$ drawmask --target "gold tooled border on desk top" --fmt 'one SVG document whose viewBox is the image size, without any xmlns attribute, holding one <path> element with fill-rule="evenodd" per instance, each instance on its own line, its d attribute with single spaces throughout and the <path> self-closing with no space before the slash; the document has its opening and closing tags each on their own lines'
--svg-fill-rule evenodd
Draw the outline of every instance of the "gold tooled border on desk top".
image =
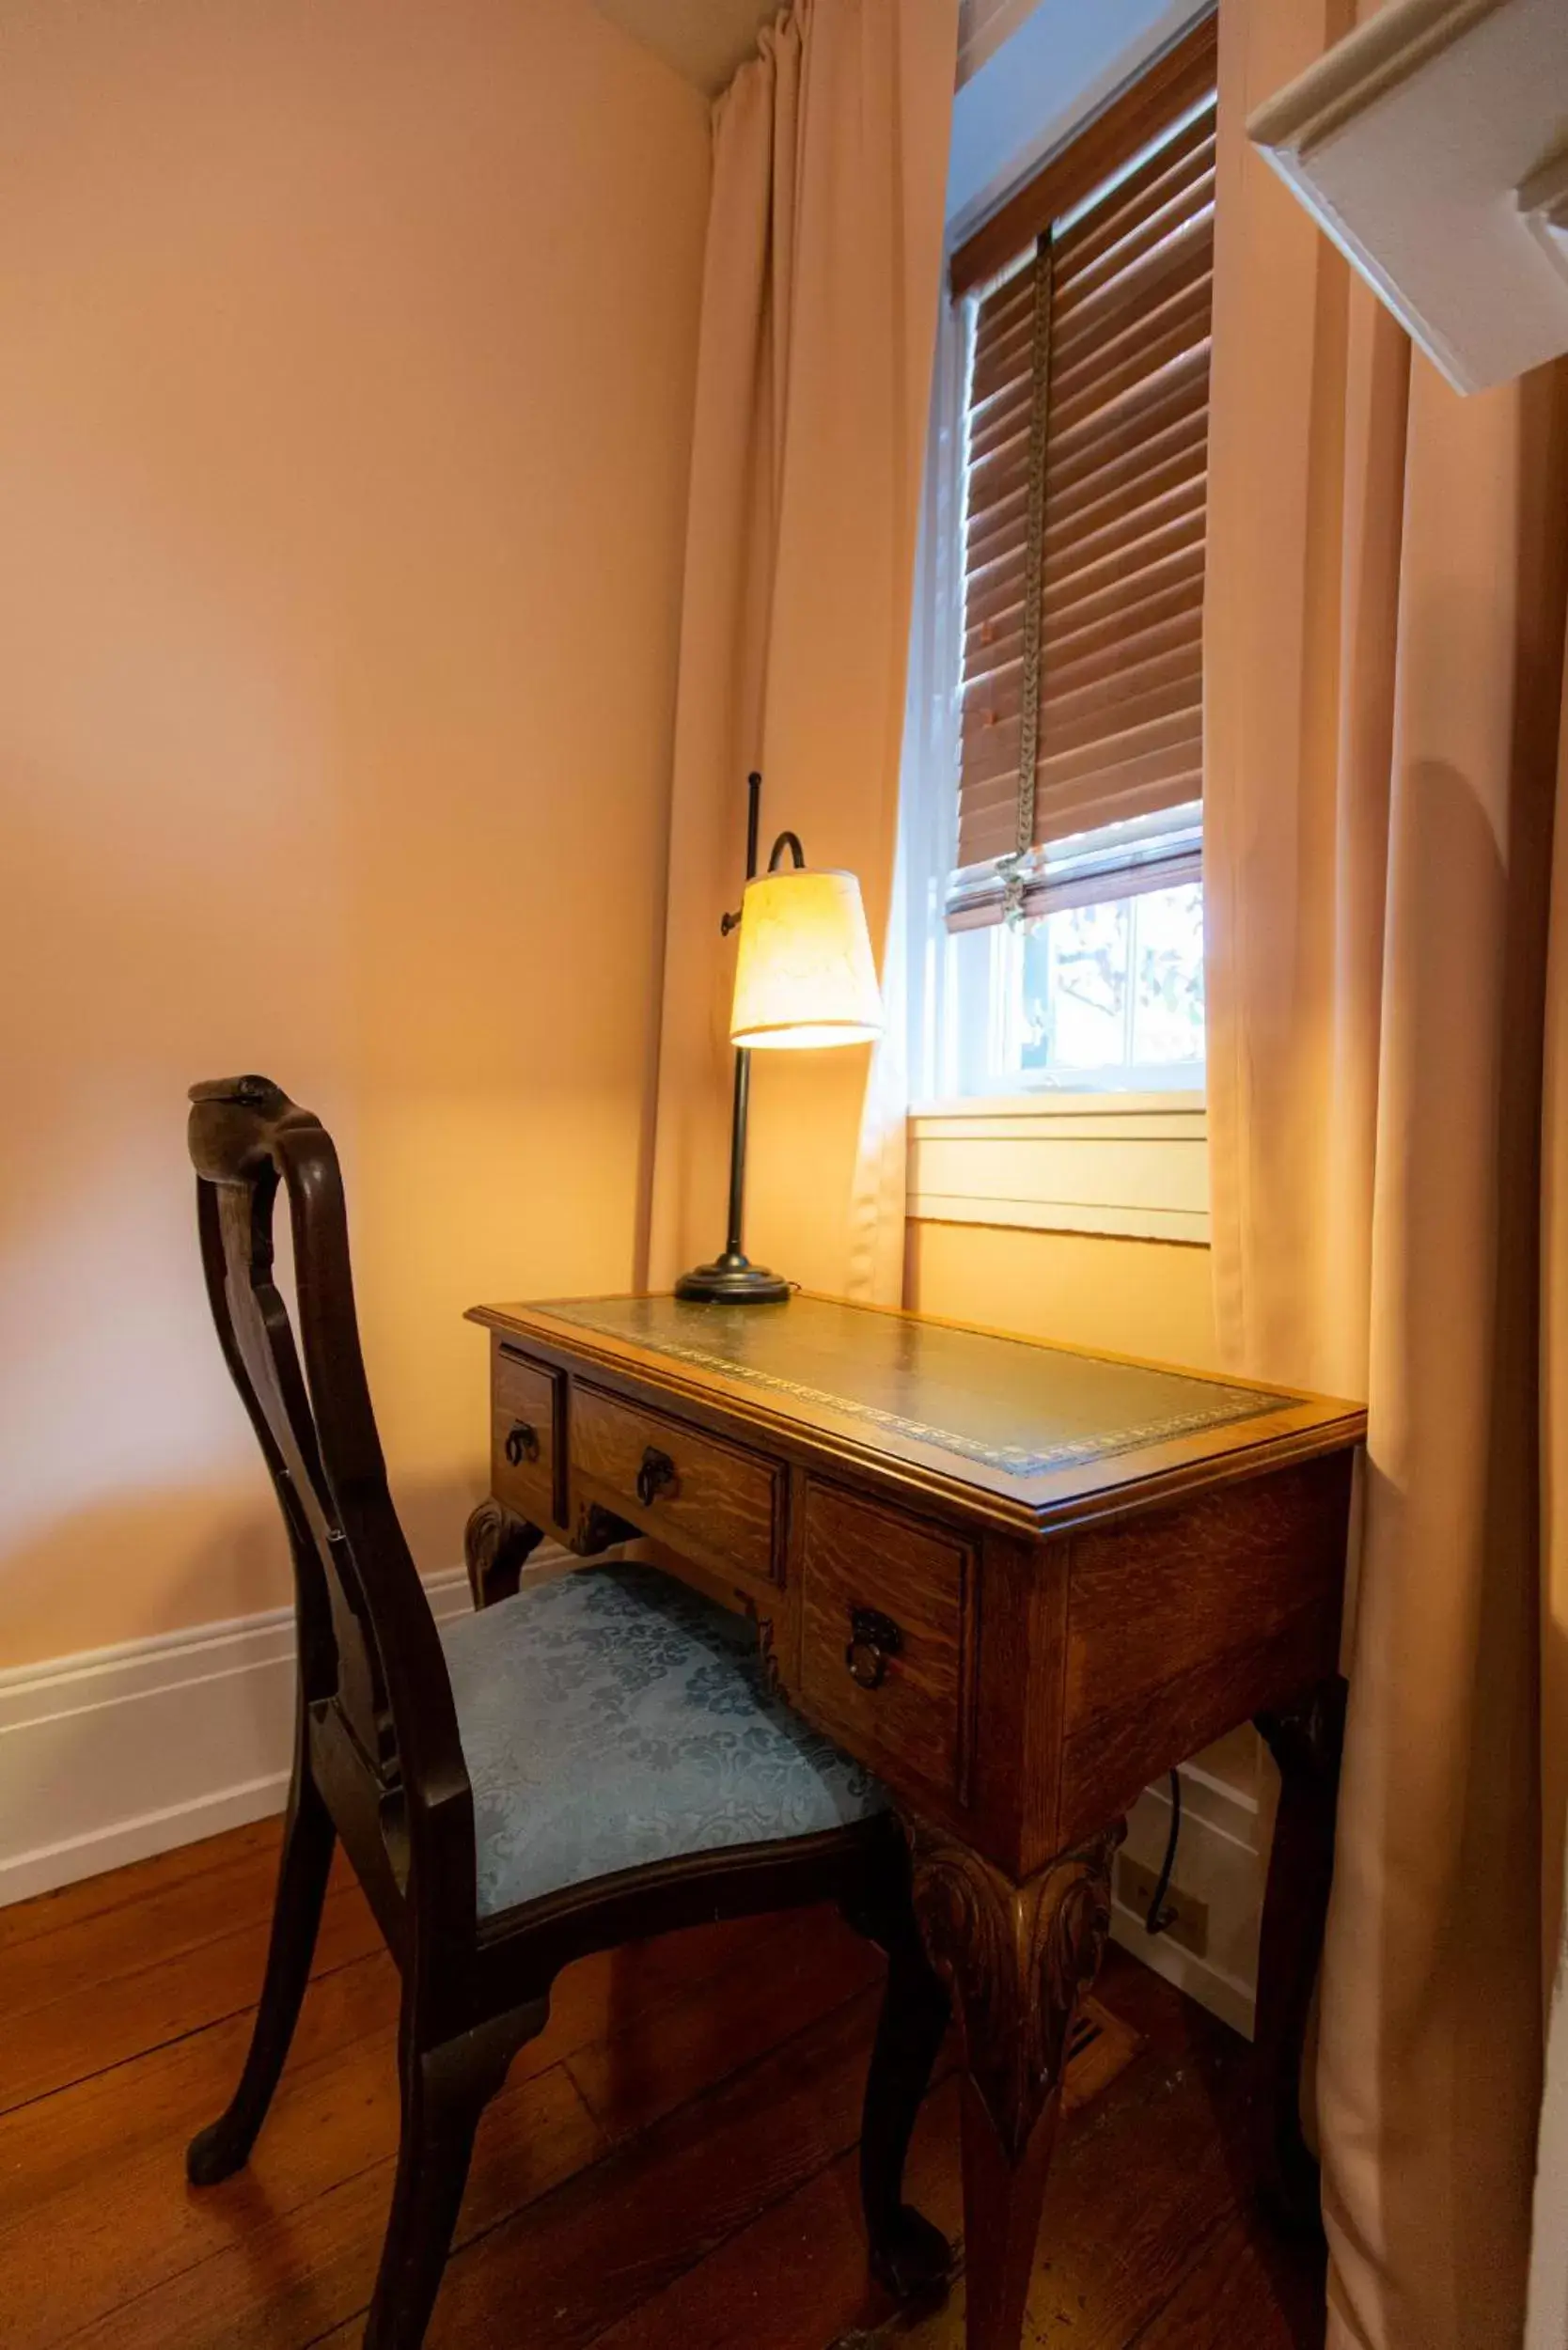
<svg viewBox="0 0 1568 2350">
<path fill-rule="evenodd" d="M 588 1308 L 558 1300 L 538 1309 L 550 1317 L 738 1381 L 868 1422 L 885 1432 L 943 1450 L 1018 1479 L 1035 1477 L 1056 1469 L 1086 1465 L 1185 1436 L 1222 1428 L 1280 1409 L 1290 1401 L 1278 1394 L 1214 1382 L 1232 1401 L 1225 1408 L 1169 1414 L 1124 1428 L 1109 1438 L 1067 1438 L 1043 1449 L 992 1445 L 785 1375 L 743 1363 L 710 1349 L 600 1319 Z M 1184 1373 L 1156 1371 L 1152 1375 L 1183 1379 Z"/>
</svg>

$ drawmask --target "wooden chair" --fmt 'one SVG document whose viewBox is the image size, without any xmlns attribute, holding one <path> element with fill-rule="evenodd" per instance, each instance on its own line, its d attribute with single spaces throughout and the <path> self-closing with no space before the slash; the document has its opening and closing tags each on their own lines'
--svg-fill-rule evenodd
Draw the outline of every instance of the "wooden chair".
<svg viewBox="0 0 1568 2350">
<path fill-rule="evenodd" d="M 291 1544 L 297 1589 L 299 1693 L 293 1774 L 265 1978 L 243 2074 L 227 2110 L 190 2144 L 188 2176 L 205 2186 L 244 2166 L 275 2089 L 306 1988 L 335 1840 L 340 1836 L 400 1972 L 400 2144 L 388 2224 L 365 2337 L 367 2350 L 415 2350 L 423 2341 L 457 2218 L 478 2120 L 518 2049 L 544 2027 L 554 1976 L 579 1955 L 687 1925 L 831 1900 L 888 1952 L 886 1993 L 869 2073 L 862 2145 L 862 2187 L 874 2274 L 901 2298 L 928 2290 L 948 2271 L 949 2246 L 901 2197 L 903 2155 L 949 2013 L 913 1927 L 904 1849 L 878 1784 L 772 1697 L 744 1622 L 647 1568 L 589 1568 L 537 1586 L 438 1633 L 392 1504 L 358 1342 L 339 1165 L 328 1133 L 268 1080 L 248 1076 L 193 1088 L 190 1125 L 203 1266 L 219 1340 L 270 1469 Z M 290 1211 L 299 1344 L 274 1273 L 273 1214 L 280 1182 Z"/>
</svg>

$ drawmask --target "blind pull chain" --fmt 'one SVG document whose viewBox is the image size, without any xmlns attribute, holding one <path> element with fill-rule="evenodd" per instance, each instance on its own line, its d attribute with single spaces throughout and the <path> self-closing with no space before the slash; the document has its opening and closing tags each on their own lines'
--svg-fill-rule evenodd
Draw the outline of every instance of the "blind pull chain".
<svg viewBox="0 0 1568 2350">
<path fill-rule="evenodd" d="M 1023 617 L 1023 656 L 1015 843 L 1013 851 L 997 861 L 1004 879 L 1003 917 L 1015 928 L 1024 920 L 1026 874 L 1034 841 L 1042 657 L 1047 434 L 1049 421 L 1053 258 L 1050 227 L 1037 241 L 1033 268 L 1033 303 L 1027 511 Z"/>
</svg>

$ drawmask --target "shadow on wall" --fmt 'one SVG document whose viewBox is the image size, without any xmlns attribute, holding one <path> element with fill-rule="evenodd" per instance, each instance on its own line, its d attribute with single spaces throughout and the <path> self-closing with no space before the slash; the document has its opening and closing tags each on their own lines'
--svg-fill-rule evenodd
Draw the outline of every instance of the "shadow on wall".
<svg viewBox="0 0 1568 2350">
<path fill-rule="evenodd" d="M 124 1494 L 50 1522 L 34 1539 L 8 1551 L 0 1569 L 0 1641 L 8 1661 L 66 1663 L 57 1651 L 58 1626 L 64 1617 L 82 1626 L 81 1652 L 89 1653 L 138 1634 L 105 1636 L 94 1629 L 118 1616 L 116 1588 L 146 1559 L 157 1562 L 157 1611 L 179 1635 L 235 1622 L 293 1603 L 293 1580 L 288 1541 L 258 1453 L 252 1492 L 209 1487 L 154 1495 Z M 462 1568 L 465 1518 L 488 1487 L 482 1466 L 471 1474 L 406 1484 L 394 1496 L 411 1549 L 428 1574 Z"/>
<path fill-rule="evenodd" d="M 23 1078 L 10 1102 L 27 1147 L 10 1150 L 0 1174 L 0 1413 L 6 1446 L 0 1486 L 0 1670 L 276 1607 L 292 1598 L 289 1558 L 253 1434 L 220 1356 L 200 1272 L 182 1083 L 167 1070 L 57 1095 Z M 640 1098 L 635 1084 L 536 1082 L 460 1091 L 354 1086 L 282 1059 L 274 1069 L 327 1119 L 343 1159 L 363 1346 L 380 1430 L 412 1552 L 427 1576 L 460 1566 L 463 1516 L 484 1489 L 489 1415 L 486 1340 L 463 1315 L 478 1299 L 591 1293 L 631 1281 Z M 278 1280 L 290 1289 L 286 1214 L 278 1214 Z M 224 1070 L 198 1042 L 180 1071 Z"/>
<path fill-rule="evenodd" d="M 155 1083 L 83 1085 L 73 1101 L 21 1087 L 34 1154 L 14 1151 L 0 1184 L 0 1421 L 8 1434 L 0 1489 L 0 1670 L 275 1608 L 293 1596 L 288 1548 L 252 1431 L 222 1361 L 200 1274 L 181 1087 L 162 1074 Z M 523 1187 L 521 1105 L 412 1096 L 387 1113 L 334 1117 L 345 1165 L 367 1364 L 415 1558 L 427 1574 L 461 1565 L 463 1519 L 482 1486 L 487 1421 L 485 1342 L 461 1317 L 476 1293 L 541 1277 L 518 1253 L 510 1174 Z M 286 1213 L 277 1217 L 279 1285 L 290 1288 Z M 562 1247 L 564 1274 L 581 1275 L 584 1248 Z M 363 1170 L 356 1137 L 371 1135 Z M 329 1100 L 347 1089 L 322 1080 Z"/>
<path fill-rule="evenodd" d="M 281 1523 L 270 1496 L 242 1499 L 205 1493 L 105 1505 L 59 1522 L 34 1549 L 11 1560 L 13 1593 L 51 1588 L 63 1568 L 76 1619 L 85 1623 L 125 1557 L 159 1561 L 158 1605 L 183 1621 L 169 1634 L 0 1671 L 0 1904 L 23 1898 L 283 1809 L 297 1715 L 293 1609 L 253 1607 L 257 1593 L 290 1584 Z M 417 1486 L 403 1496 L 409 1532 L 422 1535 L 449 1568 L 430 1592 L 438 1622 L 469 1609 L 466 1577 L 454 1569 L 470 1495 L 465 1485 Z M 53 1643 L 54 1616 L 13 1625 L 17 1638 L 35 1648 Z"/>
<path fill-rule="evenodd" d="M 80 1628 L 80 1651 L 91 1652 L 136 1633 L 107 1635 L 96 1627 L 125 1621 L 119 1603 L 126 1580 L 139 1576 L 144 1560 L 158 1562 L 158 1610 L 169 1625 L 196 1626 L 246 1618 L 282 1604 L 292 1590 L 288 1546 L 275 1508 L 237 1492 L 197 1488 L 152 1495 L 126 1493 L 56 1518 L 30 1541 L 8 1550 L 0 1574 L 0 1646 L 8 1659 L 29 1661 L 55 1658 L 63 1620 Z"/>
</svg>

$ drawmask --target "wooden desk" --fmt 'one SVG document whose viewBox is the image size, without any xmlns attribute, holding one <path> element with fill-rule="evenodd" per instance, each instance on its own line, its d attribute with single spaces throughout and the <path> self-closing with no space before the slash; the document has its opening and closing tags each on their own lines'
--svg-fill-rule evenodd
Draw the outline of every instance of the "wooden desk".
<svg viewBox="0 0 1568 2350">
<path fill-rule="evenodd" d="M 1127 1809 L 1145 1785 L 1247 1717 L 1258 1719 L 1284 1775 L 1259 1969 L 1257 2133 L 1263 2186 L 1286 2208 L 1314 2201 L 1316 2182 L 1295 2123 L 1300 2044 L 1326 1902 L 1342 1703 L 1337 1669 L 1351 1465 L 1365 1417 L 1355 1407 L 800 1294 L 783 1306 L 739 1308 L 630 1298 L 476 1308 L 492 1336 L 492 1497 L 469 1522 L 469 1569 L 481 1605 L 513 1589 L 529 1550 L 546 1530 L 586 1555 L 635 1533 L 655 1536 L 676 1570 L 747 1608 L 782 1690 L 811 1720 L 885 1778 L 908 1831 L 926 1945 L 954 1991 L 964 2046 L 964 2165 L 970 2350 L 1016 2350 L 1074 2005 L 1094 1975 L 1109 1923 L 1109 1871 Z"/>
</svg>

